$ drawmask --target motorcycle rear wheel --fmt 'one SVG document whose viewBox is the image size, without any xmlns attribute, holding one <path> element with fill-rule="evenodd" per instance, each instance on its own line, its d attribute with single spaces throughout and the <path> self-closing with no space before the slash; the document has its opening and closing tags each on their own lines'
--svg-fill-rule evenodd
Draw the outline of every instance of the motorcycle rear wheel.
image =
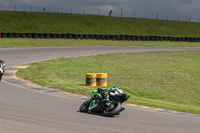
<svg viewBox="0 0 200 133">
<path fill-rule="evenodd" d="M 113 110 L 109 111 L 104 110 L 106 111 L 104 111 L 105 116 L 112 117 L 116 115 L 121 111 L 121 107 L 122 107 L 121 103 L 117 102 Z"/>
</svg>

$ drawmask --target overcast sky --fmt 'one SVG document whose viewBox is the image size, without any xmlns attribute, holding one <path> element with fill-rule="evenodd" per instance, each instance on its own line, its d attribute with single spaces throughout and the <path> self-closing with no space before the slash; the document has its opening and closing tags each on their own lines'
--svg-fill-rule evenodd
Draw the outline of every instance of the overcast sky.
<svg viewBox="0 0 200 133">
<path fill-rule="evenodd" d="M 31 6 L 33 11 L 43 11 L 43 8 L 46 7 L 46 11 L 49 12 L 57 12 L 57 11 L 59 7 L 59 12 L 66 13 L 70 13 L 72 8 L 72 13 L 77 13 L 81 14 L 85 12 L 87 14 L 94 14 L 98 15 L 100 9 L 100 14 L 103 15 L 108 15 L 110 10 L 113 10 L 113 16 L 120 16 L 121 14 L 121 10 L 123 7 L 123 16 L 126 17 L 134 17 L 134 13 L 136 17 L 145 18 L 156 18 L 156 17 L 158 13 L 159 18 L 162 19 L 167 19 L 167 15 L 169 20 L 177 20 L 179 15 L 179 20 L 186 20 L 186 15 L 188 19 L 190 16 L 192 21 L 197 21 L 200 17 L 200 0 L 0 0 L 1 10 L 14 10 L 14 8 L 16 4 L 17 10 L 24 11 L 30 11 Z"/>
</svg>

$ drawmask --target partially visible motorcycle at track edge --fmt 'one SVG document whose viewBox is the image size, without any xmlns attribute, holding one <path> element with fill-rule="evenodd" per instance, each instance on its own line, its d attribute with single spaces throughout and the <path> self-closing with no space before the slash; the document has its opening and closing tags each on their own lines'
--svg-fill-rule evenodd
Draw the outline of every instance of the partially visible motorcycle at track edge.
<svg viewBox="0 0 200 133">
<path fill-rule="evenodd" d="M 0 82 L 1 80 L 3 75 L 6 69 L 5 64 L 3 60 L 0 60 Z"/>
</svg>

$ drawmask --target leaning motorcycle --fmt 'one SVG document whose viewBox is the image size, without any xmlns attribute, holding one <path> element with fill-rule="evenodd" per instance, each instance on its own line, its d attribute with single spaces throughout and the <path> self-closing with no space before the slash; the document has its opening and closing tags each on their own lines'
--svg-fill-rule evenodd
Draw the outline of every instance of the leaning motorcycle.
<svg viewBox="0 0 200 133">
<path fill-rule="evenodd" d="M 116 115 L 119 115 L 121 111 L 122 111 L 126 108 L 122 107 L 122 103 L 129 99 L 130 95 L 128 94 L 123 94 L 123 92 L 122 91 L 114 90 L 109 90 L 109 99 L 110 100 L 106 101 L 102 98 L 102 95 L 98 94 L 97 95 L 100 99 L 100 101 L 98 102 L 94 101 L 96 100 L 91 98 L 92 99 L 87 100 L 83 103 L 81 104 L 80 109 L 79 107 L 80 112 L 89 112 L 87 111 L 96 112 L 100 112 L 104 114 L 105 116 L 112 117 Z M 91 108 L 94 107 L 94 104 L 98 104 L 95 108 Z M 111 95 L 111 93 L 113 94 L 115 95 Z"/>
<path fill-rule="evenodd" d="M 5 66 L 4 61 L 0 61 L 0 82 L 1 80 L 3 75 L 6 69 Z"/>
</svg>

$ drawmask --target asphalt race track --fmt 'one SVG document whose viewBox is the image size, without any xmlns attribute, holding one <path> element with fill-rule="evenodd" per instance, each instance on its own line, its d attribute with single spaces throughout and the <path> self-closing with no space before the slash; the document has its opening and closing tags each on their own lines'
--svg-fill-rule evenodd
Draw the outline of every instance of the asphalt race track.
<svg viewBox="0 0 200 133">
<path fill-rule="evenodd" d="M 0 133 L 103 133 L 107 132 L 114 133 L 200 133 L 200 117 L 186 116 L 168 113 L 157 112 L 138 109 L 127 108 L 121 115 L 114 118 L 105 117 L 99 114 L 83 113 L 78 112 L 78 108 L 83 101 L 77 99 L 58 96 L 35 92 L 27 89 L 10 84 L 4 81 L 0 82 Z M 0 58 L 4 60 L 7 66 L 11 66 L 24 63 L 55 58 L 98 54 L 120 52 L 137 52 L 150 51 L 171 50 L 200 49 L 200 48 L 172 47 L 51 47 L 49 48 L 6 48 L 0 49 Z"/>
</svg>

